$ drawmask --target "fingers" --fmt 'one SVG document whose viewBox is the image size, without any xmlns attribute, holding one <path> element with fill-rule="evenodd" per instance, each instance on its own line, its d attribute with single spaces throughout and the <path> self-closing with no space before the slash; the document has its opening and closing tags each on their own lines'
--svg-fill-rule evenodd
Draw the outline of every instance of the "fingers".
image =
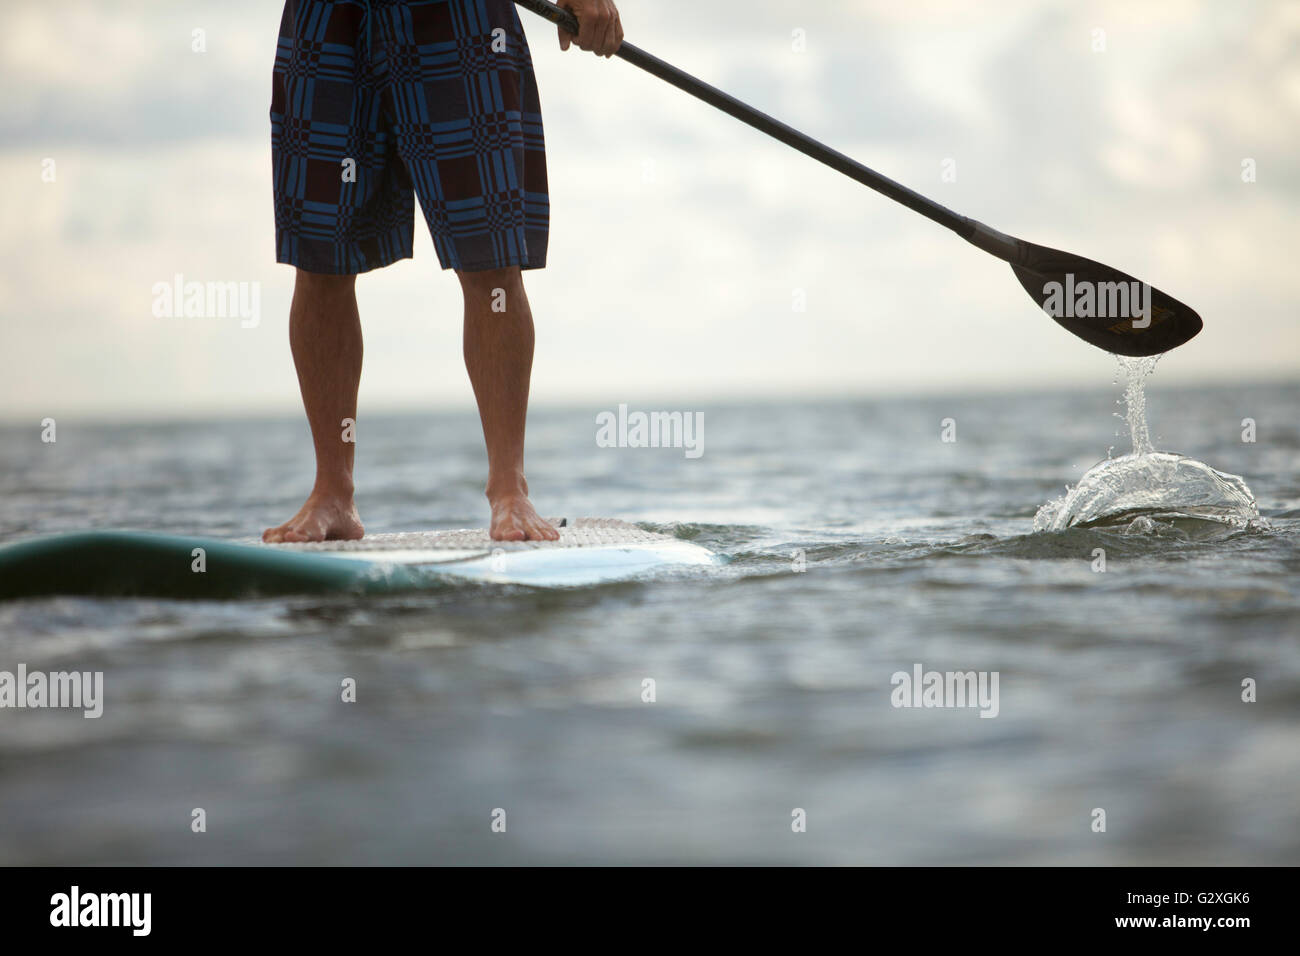
<svg viewBox="0 0 1300 956">
<path fill-rule="evenodd" d="M 616 53 L 623 39 L 623 32 L 617 9 L 609 0 L 561 0 L 559 5 L 575 14 L 578 19 L 579 31 L 576 37 L 562 28 L 558 28 L 560 48 L 566 51 L 574 41 L 580 49 L 602 56 L 609 57 Z"/>
<path fill-rule="evenodd" d="M 562 26 L 557 25 L 557 30 L 560 48 L 563 52 L 568 50 L 574 38 L 572 34 Z M 557 5 L 570 13 L 574 13 L 572 0 L 557 0 Z"/>
<path fill-rule="evenodd" d="M 580 49 L 591 52 L 595 46 L 595 38 L 598 30 L 601 26 L 601 14 L 591 8 L 592 4 L 585 4 L 584 9 L 579 16 L 579 31 L 576 41 Z"/>
<path fill-rule="evenodd" d="M 617 12 L 613 10 L 612 14 L 606 25 L 602 38 L 602 42 L 595 52 L 599 55 L 610 57 L 617 51 L 620 40 L 619 34 L 621 29 Z"/>
</svg>

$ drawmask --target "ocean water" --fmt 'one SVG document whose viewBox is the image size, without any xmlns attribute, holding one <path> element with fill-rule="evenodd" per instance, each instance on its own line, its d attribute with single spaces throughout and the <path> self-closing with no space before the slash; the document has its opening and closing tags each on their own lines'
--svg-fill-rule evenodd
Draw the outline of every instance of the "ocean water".
<svg viewBox="0 0 1300 956">
<path fill-rule="evenodd" d="M 618 517 L 694 540 L 732 557 L 721 568 L 566 592 L 475 584 L 377 599 L 345 595 L 216 603 L 65 598 L 0 603 L 0 669 L 103 671 L 104 716 L 49 710 L 0 710 L 0 864 L 360 863 L 1297 864 L 1300 847 L 1300 385 L 1163 390 L 1156 372 L 1146 394 L 1152 445 L 1244 479 L 1264 520 L 1249 525 L 1168 514 L 1167 502 L 1117 523 L 1034 531 L 1035 515 L 1100 462 L 1130 450 L 1130 428 L 1116 417 L 1119 386 L 1085 392 L 703 406 L 705 450 L 597 447 L 596 406 L 537 410 L 530 423 L 529 479 L 543 513 Z M 287 518 L 311 483 L 306 425 L 295 419 L 102 426 L 63 418 L 52 446 L 32 426 L 0 430 L 0 541 L 72 529 L 128 527 L 240 537 Z M 365 416 L 358 451 L 359 508 L 370 532 L 483 525 L 481 437 L 473 414 Z M 896 707 L 896 674 L 925 671 L 997 674 L 996 717 L 972 707 Z M 205 811 L 207 832 L 191 831 L 194 809 Z M 345 679 L 356 681 L 356 702 L 340 700 Z"/>
</svg>

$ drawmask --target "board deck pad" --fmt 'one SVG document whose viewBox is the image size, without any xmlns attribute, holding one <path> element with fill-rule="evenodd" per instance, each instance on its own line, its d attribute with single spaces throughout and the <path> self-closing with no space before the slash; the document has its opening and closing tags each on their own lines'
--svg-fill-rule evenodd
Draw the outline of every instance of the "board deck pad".
<svg viewBox="0 0 1300 956">
<path fill-rule="evenodd" d="M 432 554 L 435 560 L 442 560 L 444 552 L 472 553 L 543 550 L 590 547 L 598 548 L 625 545 L 654 545 L 677 540 L 661 533 L 648 531 L 618 519 L 582 518 L 560 526 L 560 519 L 551 519 L 552 524 L 559 526 L 560 539 L 556 541 L 493 541 L 486 529 L 388 533 L 372 534 L 358 540 L 299 543 L 264 544 L 258 539 L 245 539 L 246 543 L 287 550 L 340 555 L 368 555 L 373 552 L 383 552 L 388 560 L 403 563 L 419 563 Z"/>
<path fill-rule="evenodd" d="M 586 518 L 565 522 L 558 541 L 494 542 L 484 529 L 373 534 L 356 541 L 265 544 L 257 539 L 230 540 L 129 531 L 97 531 L 38 538 L 0 546 L 0 599 L 56 594 L 224 599 L 244 596 L 340 592 L 378 593 L 429 588 L 465 581 L 548 587 L 576 587 L 632 578 L 676 567 L 703 567 L 718 564 L 721 558 L 697 544 L 614 519 Z"/>
</svg>

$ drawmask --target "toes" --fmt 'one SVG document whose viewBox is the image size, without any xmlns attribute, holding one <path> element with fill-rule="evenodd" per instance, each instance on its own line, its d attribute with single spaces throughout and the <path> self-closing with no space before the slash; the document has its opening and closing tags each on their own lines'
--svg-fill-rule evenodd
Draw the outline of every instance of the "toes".
<svg viewBox="0 0 1300 956">
<path fill-rule="evenodd" d="M 349 507 L 314 504 L 310 500 L 300 512 L 282 525 L 266 529 L 261 536 L 265 543 L 298 543 L 319 542 L 327 540 L 354 540 L 364 537 L 364 529 L 354 508 Z"/>
<path fill-rule="evenodd" d="M 548 523 L 534 516 L 527 521 L 526 530 L 526 537 L 531 540 L 556 540 L 558 537 L 558 532 Z"/>
<path fill-rule="evenodd" d="M 526 499 L 514 499 L 497 503 L 490 528 L 490 537 L 495 540 L 511 541 L 534 540 L 558 540 L 559 533 L 554 526 L 538 515 Z"/>
<path fill-rule="evenodd" d="M 518 541 L 525 540 L 527 536 L 525 532 L 514 523 L 508 524 L 499 524 L 494 527 L 491 532 L 490 537 L 495 540 L 510 541 Z"/>
</svg>

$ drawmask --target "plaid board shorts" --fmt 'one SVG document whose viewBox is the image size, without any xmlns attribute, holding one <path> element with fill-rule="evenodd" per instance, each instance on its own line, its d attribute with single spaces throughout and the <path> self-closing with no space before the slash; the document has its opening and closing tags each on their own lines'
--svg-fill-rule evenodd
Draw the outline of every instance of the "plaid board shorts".
<svg viewBox="0 0 1300 956">
<path fill-rule="evenodd" d="M 412 193 L 418 197 L 442 268 L 472 271 L 517 266 L 528 270 L 545 266 L 550 216 L 540 102 L 525 36 L 512 0 L 286 0 L 274 66 L 271 118 L 277 260 L 314 273 L 357 274 L 412 256 L 414 211 Z"/>
</svg>

